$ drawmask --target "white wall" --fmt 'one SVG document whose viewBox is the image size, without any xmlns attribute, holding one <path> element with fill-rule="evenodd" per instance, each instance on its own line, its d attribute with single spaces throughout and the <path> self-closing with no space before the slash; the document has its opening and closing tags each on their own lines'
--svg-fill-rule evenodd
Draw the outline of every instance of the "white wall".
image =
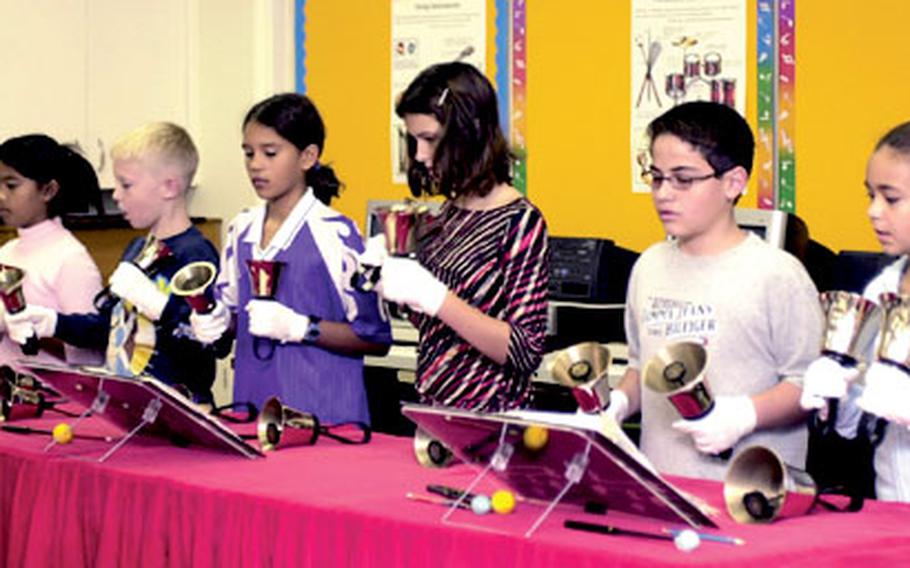
<svg viewBox="0 0 910 568">
<path fill-rule="evenodd" d="M 240 147 L 240 122 L 251 104 L 275 92 L 293 89 L 293 0 L 0 0 L 0 22 L 5 22 L 1 55 L 4 89 L 0 89 L 0 139 L 31 132 L 45 132 L 65 142 L 78 140 L 95 166 L 101 167 L 100 147 L 107 149 L 118 135 L 148 120 L 171 120 L 186 126 L 196 141 L 202 157 L 190 213 L 229 221 L 238 211 L 256 201 L 245 174 Z M 104 185 L 112 185 L 109 159 L 100 175 Z"/>
<path fill-rule="evenodd" d="M 193 198 L 190 211 L 195 215 L 221 218 L 227 223 L 237 212 L 257 201 L 247 179 L 240 150 L 241 138 L 241 120 L 252 104 L 273 93 L 293 89 L 293 3 L 289 0 L 198 0 L 198 118 L 194 130 L 201 153 L 200 177 L 201 183 Z"/>
<path fill-rule="evenodd" d="M 198 0 L 198 44 L 194 50 L 198 55 L 198 78 L 193 132 L 200 150 L 200 184 L 194 193 L 190 206 L 191 214 L 223 219 L 223 229 L 232 217 L 243 208 L 255 204 L 257 199 L 249 183 L 244 169 L 241 149 L 241 122 L 251 105 L 273 93 L 294 89 L 293 36 L 293 1 L 286 0 Z M 220 362 L 213 391 L 217 402 L 223 404 L 231 401 L 233 374 L 229 358 Z"/>
<path fill-rule="evenodd" d="M 258 202 L 245 174 L 240 146 L 242 118 L 252 104 L 274 93 L 294 89 L 293 0 L 0 0 L 0 21 L 5 29 L 0 48 L 4 88 L 0 89 L 0 139 L 32 132 L 45 132 L 64 142 L 78 140 L 95 166 L 101 166 L 98 139 L 106 149 L 120 133 L 149 120 L 170 120 L 186 126 L 200 150 L 200 166 L 190 205 L 191 215 L 222 219 L 224 227 L 239 210 Z M 229 363 L 223 361 L 215 387 L 216 401 L 230 401 L 232 374 Z M 109 160 L 105 160 L 102 183 L 112 184 Z"/>
</svg>

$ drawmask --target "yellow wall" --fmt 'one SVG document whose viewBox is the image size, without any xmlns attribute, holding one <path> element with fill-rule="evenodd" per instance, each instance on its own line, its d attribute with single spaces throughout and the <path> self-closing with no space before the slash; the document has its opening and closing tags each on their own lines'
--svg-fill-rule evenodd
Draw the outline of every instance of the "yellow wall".
<svg viewBox="0 0 910 568">
<path fill-rule="evenodd" d="M 663 236 L 647 195 L 633 195 L 628 187 L 629 119 L 630 3 L 625 0 L 591 1 L 570 3 L 545 1 L 528 3 L 528 103 L 529 197 L 543 210 L 553 235 L 610 237 L 625 247 L 640 250 Z M 910 16 L 910 2 L 903 0 L 797 1 L 797 213 L 807 221 L 812 237 L 833 249 L 878 249 L 864 214 L 866 200 L 862 184 L 865 160 L 876 139 L 891 126 L 910 117 L 910 45 L 906 31 Z M 307 0 L 307 89 L 323 113 L 330 131 L 325 156 L 334 162 L 348 189 L 335 206 L 360 223 L 364 217 L 367 198 L 404 198 L 408 188 L 391 184 L 388 134 L 389 88 L 390 3 L 373 0 Z M 754 25 L 755 0 L 748 0 L 748 44 L 750 89 L 746 115 L 754 126 Z M 492 78 L 494 3 L 490 0 L 490 74 Z M 754 187 L 743 201 L 744 206 L 755 206 Z"/>
</svg>

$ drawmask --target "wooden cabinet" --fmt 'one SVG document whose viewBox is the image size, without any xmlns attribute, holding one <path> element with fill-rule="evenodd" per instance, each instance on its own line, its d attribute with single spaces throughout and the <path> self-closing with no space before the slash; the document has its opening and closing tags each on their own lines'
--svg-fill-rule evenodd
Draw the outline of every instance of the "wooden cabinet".
<svg viewBox="0 0 910 568">
<path fill-rule="evenodd" d="M 147 231 L 134 229 L 124 225 L 122 221 L 115 225 L 105 226 L 97 223 L 93 225 L 86 221 L 82 227 L 71 227 L 72 233 L 84 244 L 95 261 L 105 281 L 116 267 L 128 243 L 136 237 L 146 235 Z M 207 238 L 220 250 L 221 220 L 194 219 L 194 223 Z M 0 245 L 16 236 L 15 230 L 5 226 L 0 228 Z"/>
</svg>

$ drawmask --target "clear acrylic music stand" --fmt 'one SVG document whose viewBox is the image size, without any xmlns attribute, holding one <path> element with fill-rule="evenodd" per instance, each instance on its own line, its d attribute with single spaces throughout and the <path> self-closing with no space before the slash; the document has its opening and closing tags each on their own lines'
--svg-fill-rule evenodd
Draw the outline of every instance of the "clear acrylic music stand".
<svg viewBox="0 0 910 568">
<path fill-rule="evenodd" d="M 131 378 L 118 376 L 99 369 L 78 369 L 64 366 L 27 363 L 26 368 L 42 381 L 73 401 L 87 408 L 70 426 L 74 429 L 88 416 L 96 415 L 122 429 L 125 433 L 98 461 L 103 462 L 139 433 L 164 438 L 178 445 L 198 445 L 229 452 L 249 458 L 261 457 L 262 453 L 213 417 L 205 413 L 189 400 L 174 389 L 147 375 Z M 49 451 L 56 443 L 52 441 L 44 450 Z"/>
<path fill-rule="evenodd" d="M 596 505 L 601 508 L 697 527 L 716 527 L 715 523 L 694 503 L 638 458 L 598 432 L 577 427 L 538 422 L 506 415 L 482 414 L 437 407 L 406 405 L 401 412 L 430 435 L 445 444 L 460 459 L 481 469 L 459 500 L 446 514 L 445 520 L 449 520 L 454 511 L 483 477 L 490 473 L 528 501 L 547 504 L 524 536 L 530 537 L 559 503 L 564 502 L 581 506 Z M 524 446 L 523 433 L 530 426 L 544 427 L 547 431 L 547 442 L 541 449 L 531 449 Z"/>
</svg>

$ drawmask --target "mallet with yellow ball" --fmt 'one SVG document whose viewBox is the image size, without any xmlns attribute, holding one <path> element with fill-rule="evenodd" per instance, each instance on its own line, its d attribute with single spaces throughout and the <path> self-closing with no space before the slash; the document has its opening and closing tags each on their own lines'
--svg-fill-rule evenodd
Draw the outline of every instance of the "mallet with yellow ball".
<svg viewBox="0 0 910 568">
<path fill-rule="evenodd" d="M 509 514 L 514 510 L 516 503 L 515 495 L 510 491 L 502 489 L 493 493 L 491 500 L 491 504 L 493 511 L 499 514 Z"/>
<path fill-rule="evenodd" d="M 526 427 L 523 433 L 523 444 L 528 450 L 535 451 L 539 451 L 545 447 L 548 442 L 548 430 L 546 427 L 538 425 L 531 425 Z"/>
<path fill-rule="evenodd" d="M 74 434 L 70 425 L 65 423 L 60 423 L 52 430 L 48 430 L 9 424 L 0 425 L 0 430 L 17 434 L 31 434 L 48 435 L 52 436 L 55 442 L 59 444 L 68 444 L 74 439 L 81 439 L 96 440 L 108 442 L 113 442 L 112 436 L 80 435 Z"/>
<path fill-rule="evenodd" d="M 59 423 L 53 428 L 52 433 L 53 440 L 59 444 L 65 445 L 71 443 L 74 437 L 73 431 L 71 427 L 68 423 Z"/>
</svg>

